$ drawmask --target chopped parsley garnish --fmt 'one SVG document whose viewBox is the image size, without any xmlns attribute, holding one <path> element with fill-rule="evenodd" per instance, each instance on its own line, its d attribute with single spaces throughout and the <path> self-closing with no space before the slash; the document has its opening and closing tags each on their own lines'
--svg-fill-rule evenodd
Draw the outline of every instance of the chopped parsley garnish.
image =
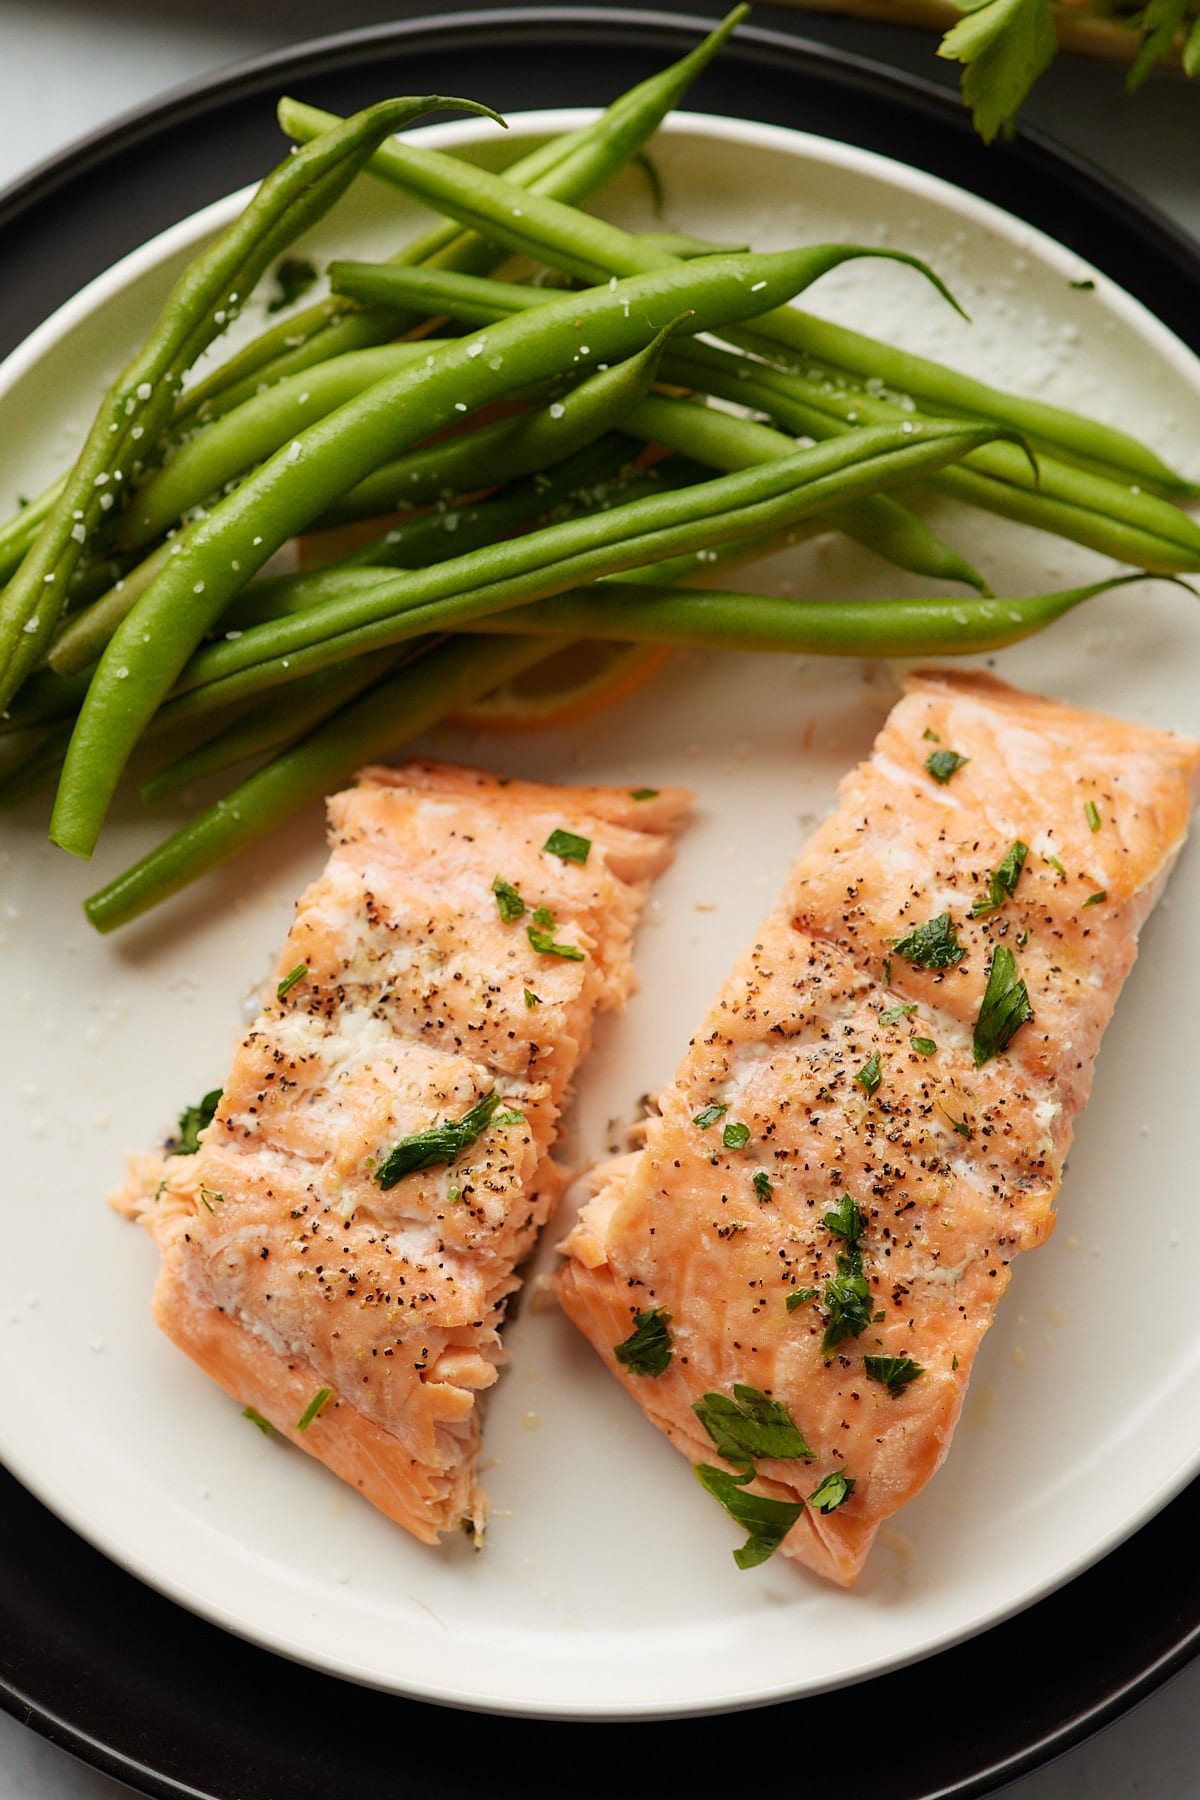
<svg viewBox="0 0 1200 1800">
<path fill-rule="evenodd" d="M 1028 853 L 1028 847 L 1018 838 L 1012 845 L 998 866 L 990 874 L 988 895 L 976 895 L 972 908 L 972 916 L 979 917 L 997 910 L 1014 894 Z"/>
<path fill-rule="evenodd" d="M 491 1122 L 495 1127 L 500 1128 L 510 1127 L 525 1122 L 526 1116 L 522 1111 L 515 1109 L 510 1109 L 495 1114 Z"/>
<path fill-rule="evenodd" d="M 514 922 L 523 916 L 526 910 L 526 903 L 516 888 L 497 873 L 493 881 L 491 889 L 495 897 L 500 918 L 506 924 Z"/>
<path fill-rule="evenodd" d="M 541 999 L 527 987 L 523 988 L 524 1002 L 527 1010 L 542 1004 Z"/>
<path fill-rule="evenodd" d="M 943 785 L 948 784 L 954 774 L 971 759 L 949 749 L 938 749 L 930 753 L 925 761 L 925 768 L 934 780 Z"/>
<path fill-rule="evenodd" d="M 865 1222 L 856 1202 L 848 1193 L 844 1193 L 835 1210 L 825 1213 L 822 1223 L 829 1232 L 844 1239 L 850 1248 L 857 1248 L 865 1229 Z"/>
<path fill-rule="evenodd" d="M 930 728 L 926 727 L 922 734 L 923 739 L 936 744 L 940 743 L 940 736 Z"/>
<path fill-rule="evenodd" d="M 189 1106 L 179 1115 L 176 1140 L 167 1153 L 174 1155 L 194 1154 L 199 1148 L 199 1133 L 211 1123 L 223 1092 L 223 1088 L 215 1088 L 204 1095 L 198 1104 Z"/>
<path fill-rule="evenodd" d="M 712 1103 L 705 1107 L 693 1117 L 692 1123 L 701 1130 L 707 1129 L 720 1120 L 728 1110 L 727 1105 L 718 1103 Z"/>
<path fill-rule="evenodd" d="M 892 963 L 890 958 L 883 958 L 882 968 L 884 981 L 885 985 L 890 986 L 892 982 Z"/>
<path fill-rule="evenodd" d="M 1020 979 L 1015 958 L 1005 945 L 994 947 L 988 978 L 974 1030 L 973 1053 L 975 1067 L 979 1068 L 1005 1049 L 1019 1028 L 1033 1018 L 1033 1011 L 1024 981 Z"/>
<path fill-rule="evenodd" d="M 821 1346 L 823 1356 L 828 1360 L 837 1346 L 849 1336 L 859 1337 L 872 1321 L 869 1285 L 861 1270 L 861 1258 L 855 1249 L 851 1254 L 837 1256 L 837 1274 L 826 1279 L 822 1297 L 827 1316 L 827 1322 Z"/>
<path fill-rule="evenodd" d="M 500 1106 L 500 1095 L 493 1089 L 459 1119 L 438 1122 L 401 1140 L 390 1152 L 373 1177 L 383 1190 L 389 1190 L 408 1174 L 436 1166 L 450 1165 L 473 1144 L 493 1119 Z"/>
<path fill-rule="evenodd" d="M 267 304 L 267 312 L 272 313 L 282 310 L 303 296 L 318 280 L 316 267 L 309 260 L 296 257 L 286 257 L 277 266 L 274 272 L 276 291 Z"/>
<path fill-rule="evenodd" d="M 648 787 L 631 790 L 630 797 L 637 802 L 642 802 L 658 797 L 660 790 Z"/>
<path fill-rule="evenodd" d="M 830 1513 L 844 1503 L 850 1496 L 856 1484 L 855 1479 L 838 1470 L 828 1475 L 808 1497 L 808 1504 L 820 1513 Z"/>
<path fill-rule="evenodd" d="M 1068 283 L 1070 288 L 1081 291 L 1093 291 L 1096 286 L 1095 280 L 1091 278 L 1084 278 L 1077 280 L 1073 280 Z"/>
<path fill-rule="evenodd" d="M 745 1491 L 745 1484 L 752 1479 L 752 1470 L 738 1476 L 706 1464 L 696 1464 L 693 1470 L 701 1484 L 725 1509 L 736 1523 L 748 1533 L 746 1543 L 733 1551 L 733 1556 L 738 1568 L 745 1570 L 764 1563 L 779 1546 L 804 1509 L 803 1502 L 787 1502 Z"/>
<path fill-rule="evenodd" d="M 795 1290 L 786 1297 L 786 1309 L 789 1313 L 797 1310 L 817 1297 L 817 1289 L 811 1286 Z"/>
<path fill-rule="evenodd" d="M 859 1336 L 872 1321 L 869 1285 L 863 1273 L 860 1245 L 866 1222 L 850 1194 L 843 1194 L 837 1208 L 825 1214 L 822 1223 L 831 1234 L 843 1239 L 846 1249 L 836 1257 L 836 1273 L 826 1279 L 822 1295 L 827 1321 L 822 1340 L 822 1354 L 828 1359 L 837 1345 L 849 1336 Z"/>
<path fill-rule="evenodd" d="M 279 982 L 276 991 L 278 999 L 282 1000 L 308 973 L 308 965 L 304 962 L 300 962 L 284 977 Z"/>
<path fill-rule="evenodd" d="M 864 1367 L 869 1378 L 885 1386 L 892 1398 L 898 1397 L 905 1387 L 924 1373 L 924 1368 L 908 1357 L 879 1355 L 864 1357 Z"/>
<path fill-rule="evenodd" d="M 1084 807 L 1084 813 L 1091 833 L 1097 833 L 1101 827 L 1101 816 L 1094 801 L 1088 800 Z"/>
<path fill-rule="evenodd" d="M 784 1406 L 753 1386 L 734 1384 L 732 1399 L 719 1393 L 709 1393 L 693 1405 L 693 1410 L 724 1460 L 736 1466 L 752 1465 L 758 1458 L 800 1458 L 811 1461 L 814 1454 Z"/>
<path fill-rule="evenodd" d="M 879 1051 L 875 1051 L 853 1077 L 855 1083 L 861 1086 L 869 1098 L 874 1096 L 882 1082 Z"/>
<path fill-rule="evenodd" d="M 669 1366 L 673 1353 L 673 1347 L 668 1328 L 671 1317 L 671 1313 L 661 1307 L 636 1313 L 633 1332 L 622 1342 L 614 1346 L 614 1356 L 633 1373 L 653 1377 L 660 1377 Z"/>
<path fill-rule="evenodd" d="M 1100 889 L 1090 894 L 1082 903 L 1082 909 L 1100 904 L 1107 900 L 1108 896 L 1107 890 Z"/>
<path fill-rule="evenodd" d="M 918 1006 L 914 1003 L 901 1003 L 885 1009 L 879 1015 L 881 1025 L 890 1025 L 917 1012 Z"/>
<path fill-rule="evenodd" d="M 301 1432 L 306 1431 L 331 1396 L 331 1389 L 327 1387 L 321 1387 L 314 1395 L 297 1422 L 295 1429 Z"/>
<path fill-rule="evenodd" d="M 936 1053 L 937 1045 L 935 1041 L 926 1037 L 921 1036 L 910 1039 L 912 1048 L 921 1055 L 927 1057 Z"/>
<path fill-rule="evenodd" d="M 1045 859 L 1049 865 L 1054 869 L 1061 879 L 1068 880 L 1067 870 L 1059 859 L 1052 855 L 1048 855 Z"/>
<path fill-rule="evenodd" d="M 725 1148 L 737 1150 L 743 1149 L 749 1141 L 751 1135 L 749 1126 L 742 1122 L 731 1122 L 723 1128 L 722 1141 Z"/>
<path fill-rule="evenodd" d="M 774 1191 L 773 1186 L 766 1171 L 760 1169 L 755 1172 L 752 1178 L 752 1184 L 759 1201 L 766 1202 L 772 1199 Z"/>
<path fill-rule="evenodd" d="M 246 1406 L 242 1411 L 241 1416 L 256 1426 L 257 1429 L 265 1435 L 271 1435 L 272 1428 L 269 1422 L 251 1406 Z"/>
<path fill-rule="evenodd" d="M 563 860 L 572 861 L 582 865 L 587 862 L 591 846 L 591 839 L 562 829 L 556 829 L 550 835 L 542 847 L 543 851 L 557 856 Z"/>
<path fill-rule="evenodd" d="M 527 937 L 533 949 L 540 954 L 550 955 L 567 960 L 585 960 L 585 953 L 576 946 L 557 942 L 553 937 L 554 917 L 544 908 L 538 908 L 533 915 L 535 923 L 527 927 Z"/>
<path fill-rule="evenodd" d="M 945 912 L 916 927 L 901 939 L 895 941 L 893 948 L 915 967 L 928 970 L 943 970 L 957 964 L 966 954 L 965 948 L 958 941 L 953 921 L 949 912 Z"/>
</svg>

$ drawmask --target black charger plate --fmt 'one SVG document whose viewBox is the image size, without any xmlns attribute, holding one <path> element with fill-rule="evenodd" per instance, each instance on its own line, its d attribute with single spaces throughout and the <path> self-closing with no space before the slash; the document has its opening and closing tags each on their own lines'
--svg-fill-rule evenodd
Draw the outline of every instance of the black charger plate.
<svg viewBox="0 0 1200 1800">
<path fill-rule="evenodd" d="M 953 1650 L 861 1685 L 742 1716 L 603 1726 L 453 1713 L 342 1683 L 245 1644 L 177 1607 L 98 1554 L 0 1470 L 0 1704 L 61 1746 L 149 1795 L 235 1800 L 334 1800 L 365 1789 L 420 1800 L 508 1800 L 559 1782 L 582 1800 L 650 1780 L 666 1765 L 683 1792 L 706 1793 L 803 1768 L 824 1784 L 883 1800 L 935 1800 L 987 1794 L 1080 1741 L 1151 1692 L 1200 1650 L 1200 1482 L 1191 1486 L 1118 1551 L 1046 1600 Z M 549 105 L 598 104 L 691 46 L 720 9 L 479 4 L 463 11 L 407 19 L 276 53 L 183 90 L 74 146 L 0 197 L 0 265 L 22 275 L 0 286 L 0 355 L 8 352 L 49 312 L 124 253 L 179 218 L 260 174 L 280 155 L 272 102 L 287 91 L 343 113 L 385 94 L 455 88 L 510 112 Z M 1200 251 L 1185 234 L 1125 190 L 1032 132 L 984 150 L 952 93 L 802 35 L 798 20 L 772 12 L 770 26 L 745 25 L 688 97 L 689 108 L 794 126 L 880 152 L 953 181 L 1023 217 L 1100 267 L 1200 351 Z M 1114 1595 L 1137 1598 L 1114 1630 Z"/>
</svg>

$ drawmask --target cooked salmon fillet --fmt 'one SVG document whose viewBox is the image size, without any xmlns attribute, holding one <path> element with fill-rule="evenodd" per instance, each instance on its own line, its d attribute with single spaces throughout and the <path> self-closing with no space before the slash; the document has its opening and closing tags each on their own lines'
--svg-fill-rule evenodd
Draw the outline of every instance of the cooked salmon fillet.
<svg viewBox="0 0 1200 1800">
<path fill-rule="evenodd" d="M 475 1485 L 481 1392 L 494 1383 L 502 1356 L 499 1328 L 521 1264 L 553 1206 L 561 1180 L 550 1153 L 570 1084 L 600 1010 L 622 1005 L 634 982 L 630 945 L 639 910 L 691 798 L 682 792 L 540 785 L 425 761 L 369 770 L 329 804 L 332 850 L 324 871 L 302 898 L 257 1020 L 238 1048 L 218 1106 L 194 1153 L 136 1157 L 114 1205 L 146 1224 L 164 1253 L 153 1309 L 160 1327 L 227 1391 L 426 1543 L 463 1521 L 481 1525 L 485 1505 Z"/>
<path fill-rule="evenodd" d="M 558 1288 L 562 1305 L 624 1385 L 749 1534 L 738 1561 L 760 1561 L 774 1547 L 844 1586 L 856 1581 L 878 1528 L 929 1480 L 946 1455 L 979 1343 L 992 1321 L 1015 1254 L 1046 1241 L 1074 1121 L 1087 1101 L 1097 1049 L 1146 919 L 1184 839 L 1200 758 L 1196 742 L 1016 691 L 981 672 L 914 675 L 865 762 L 842 783 L 836 809 L 807 845 L 777 907 L 739 961 L 691 1043 L 639 1153 L 594 1171 L 594 1193 L 566 1240 Z"/>
</svg>

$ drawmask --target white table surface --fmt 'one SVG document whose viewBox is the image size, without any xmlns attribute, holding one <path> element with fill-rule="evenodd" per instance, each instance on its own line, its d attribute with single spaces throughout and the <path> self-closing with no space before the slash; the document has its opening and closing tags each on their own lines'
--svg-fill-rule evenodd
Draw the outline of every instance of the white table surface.
<svg viewBox="0 0 1200 1800">
<path fill-rule="evenodd" d="M 285 0 L 65 0 L 0 0 L 0 188 L 85 133 L 179 85 L 262 51 L 389 19 L 396 10 L 384 0 Z M 1165 80 L 1127 100 L 1118 73 L 1107 66 L 1059 61 L 1026 107 L 1023 118 L 1120 179 L 1200 236 L 1200 85 Z M 1013 1800 L 1200 1800 L 1200 1660 L 1133 1712 L 1057 1761 L 1003 1790 Z M 116 1800 L 132 1791 L 70 1757 L 0 1711 L 0 1800 Z M 940 75 L 929 37 L 902 29 L 872 30 L 867 38 L 851 22 L 839 22 L 825 33 L 931 79 Z M 755 22 L 773 23 L 774 6 L 759 6 Z M 1130 1597 L 1114 1596 L 1114 1630 Z"/>
</svg>

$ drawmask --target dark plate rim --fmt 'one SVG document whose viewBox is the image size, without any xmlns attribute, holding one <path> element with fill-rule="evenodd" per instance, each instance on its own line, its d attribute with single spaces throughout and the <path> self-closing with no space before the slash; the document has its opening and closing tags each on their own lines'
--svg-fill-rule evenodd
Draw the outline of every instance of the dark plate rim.
<svg viewBox="0 0 1200 1800">
<path fill-rule="evenodd" d="M 497 0 L 477 0 L 444 13 L 421 14 L 331 35 L 247 59 L 184 85 L 76 140 L 0 193 L 0 234 L 15 228 L 106 162 L 186 121 L 201 125 L 222 105 L 340 68 L 357 68 L 376 54 L 410 45 L 461 42 L 465 34 L 532 31 L 560 37 L 619 32 L 689 42 L 711 25 L 724 9 L 683 4 L 646 9 L 627 6 L 507 5 Z M 991 1792 L 1063 1753 L 1146 1698 L 1200 1653 L 1200 1597 L 1174 1593 L 1175 1611 L 1144 1626 L 1144 1646 L 1122 1665 L 1097 1674 L 1094 1691 L 1067 1702 L 1064 1715 L 1047 1726 L 1030 1725 L 1010 1751 L 945 1784 L 921 1786 L 920 1800 L 961 1800 Z M 45 1685 L 55 1674 L 52 1663 L 38 1664 L 9 1628 L 0 1603 L 0 1706 L 85 1762 L 152 1795 L 225 1797 L 226 1789 L 196 1786 L 165 1768 L 161 1748 L 145 1735 L 91 1730 L 77 1684 Z M 1052 171 L 1060 193 L 1102 213 L 1114 244 L 1153 257 L 1182 284 L 1178 316 L 1167 320 L 1182 338 L 1200 350 L 1200 308 L 1186 305 L 1187 291 L 1200 292 L 1200 248 L 1183 229 L 1114 179 L 1036 130 L 1022 128 L 1002 153 L 1017 171 Z M 752 20 L 738 29 L 742 54 L 799 60 L 820 79 L 861 97 L 880 98 L 970 140 L 970 131 L 956 96 L 943 86 L 812 37 L 791 17 L 769 27 Z M 920 1669 L 932 1676 L 952 1658 L 987 1661 L 992 1645 L 1011 1647 L 1045 1630 L 1060 1631 L 1086 1589 L 1093 1605 L 1108 1584 L 1144 1583 L 1168 1535 L 1189 1542 L 1200 1496 L 1196 1482 L 1131 1539 L 1065 1587 L 976 1639 L 922 1662 Z M 222 1634 L 145 1588 L 71 1533 L 9 1476 L 0 1474 L 0 1485 L 46 1539 L 116 1584 L 132 1604 L 167 1610 L 168 1629 Z M 400 1705 L 445 1721 L 445 1715 L 419 1702 L 399 1702 L 306 1670 L 304 1678 L 361 1704 Z M 579 1730 L 670 1732 L 673 1724 L 587 1727 L 497 1717 L 489 1722 L 496 1732 Z M 771 1707 L 764 1716 L 797 1724 L 800 1714 L 836 1707 L 846 1690 Z M 897 1699 L 915 1692 L 912 1667 L 863 1684 Z M 296 1680 L 294 1666 L 255 1646 L 239 1645 L 239 1655 Z M 1138 282 L 1125 275 L 1123 284 L 1139 298 Z"/>
</svg>

